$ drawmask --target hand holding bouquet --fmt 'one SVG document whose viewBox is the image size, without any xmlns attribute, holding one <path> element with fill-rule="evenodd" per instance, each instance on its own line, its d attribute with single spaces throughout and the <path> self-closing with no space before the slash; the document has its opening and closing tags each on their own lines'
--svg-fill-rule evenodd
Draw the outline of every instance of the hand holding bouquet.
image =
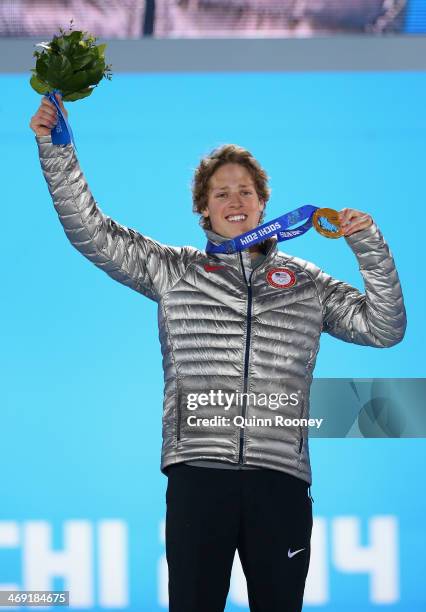
<svg viewBox="0 0 426 612">
<path fill-rule="evenodd" d="M 42 51 L 35 50 L 34 55 L 37 59 L 35 68 L 31 70 L 33 74 L 29 82 L 36 92 L 45 96 L 56 107 L 59 119 L 52 131 L 52 143 L 57 144 L 66 144 L 72 140 L 72 133 L 65 116 L 54 94 L 59 92 L 63 101 L 75 101 L 89 96 L 104 76 L 108 80 L 112 79 L 111 66 L 105 63 L 105 44 L 95 45 L 96 38 L 86 32 L 78 31 L 72 31 L 72 21 L 68 34 L 60 28 L 60 36 L 54 36 L 51 42 L 38 43 Z"/>
</svg>

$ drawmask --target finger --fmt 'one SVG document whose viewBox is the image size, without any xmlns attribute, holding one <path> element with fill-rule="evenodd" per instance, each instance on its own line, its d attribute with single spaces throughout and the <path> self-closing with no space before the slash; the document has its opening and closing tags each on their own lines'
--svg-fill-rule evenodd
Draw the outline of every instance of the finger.
<svg viewBox="0 0 426 612">
<path fill-rule="evenodd" d="M 342 211 L 338 214 L 340 215 L 346 219 L 351 219 L 358 216 L 365 214 L 360 211 L 355 209 L 349 208 L 344 208 L 346 209 L 342 209 Z"/>
<path fill-rule="evenodd" d="M 52 130 L 52 126 L 46 125 L 42 123 L 38 122 L 31 122 L 30 125 L 31 129 L 36 132 L 40 131 L 42 129 L 47 131 L 51 131 Z"/>
<path fill-rule="evenodd" d="M 36 124 L 46 127 L 53 127 L 57 122 L 57 118 L 50 115 L 39 113 L 39 114 L 35 116 L 34 120 Z"/>
<path fill-rule="evenodd" d="M 53 102 L 51 102 L 48 98 L 44 97 L 43 96 L 41 103 L 42 106 L 45 107 L 53 109 L 56 109 L 56 107 Z"/>
<path fill-rule="evenodd" d="M 44 96 L 41 103 L 43 106 L 43 108 L 48 108 L 53 110 L 57 113 L 57 108 L 55 104 L 45 97 Z M 60 97 L 59 94 L 55 94 L 55 97 L 58 102 L 60 108 L 63 113 L 67 116 L 68 114 Z"/>
<path fill-rule="evenodd" d="M 55 108 L 53 109 L 46 107 L 39 109 L 38 113 L 40 116 L 52 118 L 56 118 L 58 114 L 57 110 Z"/>
<path fill-rule="evenodd" d="M 346 221 L 344 225 L 350 227 L 356 224 L 361 223 L 367 221 L 372 218 L 367 214 L 362 214 L 360 215 L 355 215 L 350 218 Z"/>
<path fill-rule="evenodd" d="M 358 216 L 354 217 L 351 219 L 351 223 L 362 223 L 367 222 L 367 225 L 371 224 L 372 220 L 371 216 L 365 213 L 362 213 Z"/>
<path fill-rule="evenodd" d="M 339 220 L 343 229 L 353 223 L 358 219 L 364 219 L 366 220 L 371 217 L 369 215 L 358 210 L 345 208 L 339 214 Z"/>
<path fill-rule="evenodd" d="M 31 119 L 30 123 L 30 127 L 38 136 L 50 134 L 48 133 L 52 131 L 52 126 L 38 116 L 36 113 Z"/>
<path fill-rule="evenodd" d="M 350 213 L 350 209 L 348 208 L 344 208 L 339 211 L 338 212 L 339 217 L 342 216 L 346 216 L 349 211 Z"/>
<path fill-rule="evenodd" d="M 347 236 L 351 235 L 355 233 L 364 229 L 366 229 L 372 224 L 372 220 L 373 219 L 369 218 L 367 220 L 359 221 L 353 223 L 344 231 L 344 235 Z"/>
<path fill-rule="evenodd" d="M 338 216 L 340 224 L 342 225 L 347 223 L 350 219 L 352 210 L 348 208 L 345 208 L 338 212 Z"/>
<path fill-rule="evenodd" d="M 56 113 L 44 113 L 40 112 L 38 115 L 39 119 L 42 123 L 45 122 L 49 123 L 56 124 L 58 119 Z"/>
</svg>

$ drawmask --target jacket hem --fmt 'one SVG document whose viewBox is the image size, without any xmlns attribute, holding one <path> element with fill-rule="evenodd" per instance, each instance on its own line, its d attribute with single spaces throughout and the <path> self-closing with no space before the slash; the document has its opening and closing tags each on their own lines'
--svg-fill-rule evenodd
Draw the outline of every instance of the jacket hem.
<svg viewBox="0 0 426 612">
<path fill-rule="evenodd" d="M 283 465 L 267 461 L 249 461 L 244 461 L 244 465 L 280 471 L 300 479 L 306 482 L 310 485 L 312 484 L 311 472 L 287 465 Z M 238 460 L 229 459 L 222 456 L 214 455 L 204 455 L 199 453 L 195 453 L 189 457 L 187 456 L 177 455 L 164 458 L 161 463 L 161 472 L 167 476 L 167 469 L 173 465 L 195 460 L 209 460 L 222 461 L 236 465 L 238 465 Z"/>
</svg>

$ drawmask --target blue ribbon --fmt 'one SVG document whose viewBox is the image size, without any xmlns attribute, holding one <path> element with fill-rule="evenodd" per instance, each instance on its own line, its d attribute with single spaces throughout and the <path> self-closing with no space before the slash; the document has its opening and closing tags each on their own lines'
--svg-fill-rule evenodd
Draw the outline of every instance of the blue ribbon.
<svg viewBox="0 0 426 612">
<path fill-rule="evenodd" d="M 274 235 L 276 235 L 279 242 L 292 239 L 304 234 L 312 227 L 312 215 L 319 208 L 311 205 L 305 205 L 259 226 L 254 229 L 239 235 L 218 245 L 208 241 L 206 247 L 206 252 L 211 253 L 223 253 L 230 254 L 241 251 L 257 244 Z M 288 229 L 292 226 L 306 219 L 306 221 L 301 225 L 293 229 Z"/>
<path fill-rule="evenodd" d="M 71 142 L 76 149 L 76 147 L 71 127 L 68 122 L 62 111 L 58 102 L 55 96 L 55 93 L 58 93 L 62 95 L 60 91 L 54 88 L 53 92 L 48 93 L 44 94 L 47 99 L 54 104 L 58 112 L 58 119 L 57 124 L 52 128 L 51 133 L 52 143 L 56 145 L 61 145 L 68 144 Z"/>
</svg>

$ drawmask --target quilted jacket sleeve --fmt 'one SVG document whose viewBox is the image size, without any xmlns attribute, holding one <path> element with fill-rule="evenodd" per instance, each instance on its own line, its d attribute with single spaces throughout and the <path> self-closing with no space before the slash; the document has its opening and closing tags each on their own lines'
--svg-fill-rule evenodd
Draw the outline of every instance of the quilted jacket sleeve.
<svg viewBox="0 0 426 612">
<path fill-rule="evenodd" d="M 50 136 L 36 137 L 39 150 L 40 163 L 59 219 L 70 242 L 78 251 L 116 280 L 156 301 L 176 283 L 183 274 L 194 250 L 190 247 L 171 247 L 160 243 L 133 230 L 119 224 L 103 213 L 92 196 L 86 180 L 81 170 L 72 145 L 53 145 Z"/>
<path fill-rule="evenodd" d="M 359 268 L 364 280 L 365 294 L 348 284 L 337 280 L 317 269 L 315 278 L 323 306 L 323 330 L 336 337 L 345 341 L 382 348 L 392 346 L 401 341 L 404 336 L 406 327 L 406 315 L 401 287 L 393 258 L 388 246 L 374 222 L 370 227 L 345 238 L 358 260 Z"/>
</svg>

